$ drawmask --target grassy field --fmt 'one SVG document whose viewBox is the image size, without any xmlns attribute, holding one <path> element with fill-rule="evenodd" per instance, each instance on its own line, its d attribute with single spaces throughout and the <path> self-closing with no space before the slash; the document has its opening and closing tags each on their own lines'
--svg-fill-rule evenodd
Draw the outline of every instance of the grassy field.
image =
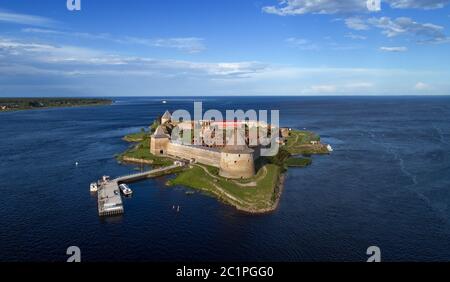
<svg viewBox="0 0 450 282">
<path fill-rule="evenodd" d="M 200 190 L 213 195 L 217 196 L 226 202 L 228 202 L 242 209 L 249 211 L 258 211 L 272 208 L 276 200 L 275 191 L 280 174 L 280 167 L 269 163 L 259 170 L 258 174 L 252 178 L 242 182 L 223 178 L 218 175 L 218 168 L 210 167 L 203 165 L 195 165 L 191 168 L 178 174 L 176 178 L 169 181 L 168 185 L 181 185 Z M 250 183 L 255 186 L 246 186 Z"/>
<path fill-rule="evenodd" d="M 138 133 L 130 134 L 124 137 L 123 139 L 128 142 L 141 142 L 148 138 L 149 133 L 147 132 L 140 132 Z"/>
<path fill-rule="evenodd" d="M 329 152 L 326 145 L 320 143 L 320 137 L 314 133 L 306 131 L 293 130 L 290 135 L 287 139 L 286 149 L 290 154 L 295 155 L 303 155 L 324 154 L 328 154 Z M 318 144 L 311 144 L 312 141 L 319 142 Z"/>
<path fill-rule="evenodd" d="M 286 160 L 286 165 L 289 167 L 306 167 L 312 164 L 312 159 L 308 158 L 288 158 L 290 159 Z"/>
<path fill-rule="evenodd" d="M 150 153 L 150 138 L 148 132 L 144 133 L 143 131 L 139 133 L 133 134 L 125 136 L 124 139 L 125 141 L 136 143 L 136 145 L 129 149 L 118 157 L 119 161 L 123 161 L 125 157 L 147 161 L 149 161 L 153 164 L 159 166 L 165 166 L 173 164 L 173 160 L 166 158 L 156 156 Z"/>
</svg>

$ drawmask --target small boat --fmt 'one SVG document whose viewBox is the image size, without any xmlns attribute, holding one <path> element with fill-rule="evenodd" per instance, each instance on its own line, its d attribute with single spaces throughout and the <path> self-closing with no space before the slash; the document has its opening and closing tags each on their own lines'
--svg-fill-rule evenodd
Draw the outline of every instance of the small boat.
<svg viewBox="0 0 450 282">
<path fill-rule="evenodd" d="M 186 191 L 185 194 L 188 195 L 193 195 L 196 193 L 193 191 Z"/>
<path fill-rule="evenodd" d="M 96 192 L 98 191 L 98 187 L 97 183 L 94 182 L 90 184 L 90 192 Z"/>
<path fill-rule="evenodd" d="M 334 150 L 331 145 L 327 145 L 327 149 L 329 152 L 333 152 Z"/>
<path fill-rule="evenodd" d="M 131 195 L 133 193 L 131 189 L 127 186 L 129 185 L 124 184 L 120 184 L 119 187 L 122 193 L 126 196 Z"/>
<path fill-rule="evenodd" d="M 164 100 L 164 101 L 161 102 L 164 104 L 166 104 L 168 102 Z"/>
</svg>

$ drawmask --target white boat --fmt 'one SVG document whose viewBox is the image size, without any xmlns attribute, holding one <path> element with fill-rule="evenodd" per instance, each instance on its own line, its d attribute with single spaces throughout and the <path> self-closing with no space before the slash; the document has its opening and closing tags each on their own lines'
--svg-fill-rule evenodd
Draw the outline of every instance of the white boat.
<svg viewBox="0 0 450 282">
<path fill-rule="evenodd" d="M 164 104 L 166 104 L 168 102 L 164 100 L 164 101 L 161 102 Z"/>
<path fill-rule="evenodd" d="M 127 196 L 132 194 L 133 193 L 131 189 L 127 186 L 129 185 L 124 184 L 120 184 L 119 187 L 122 193 Z"/>
<path fill-rule="evenodd" d="M 97 183 L 94 182 L 90 184 L 90 192 L 96 192 L 98 191 L 98 187 Z"/>
<path fill-rule="evenodd" d="M 329 152 L 333 152 L 334 150 L 331 145 L 327 145 L 327 148 Z"/>
</svg>

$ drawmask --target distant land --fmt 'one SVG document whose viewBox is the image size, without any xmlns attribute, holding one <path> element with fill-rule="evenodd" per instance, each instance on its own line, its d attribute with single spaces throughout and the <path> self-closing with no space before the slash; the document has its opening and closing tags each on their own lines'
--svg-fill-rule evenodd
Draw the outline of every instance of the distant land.
<svg viewBox="0 0 450 282">
<path fill-rule="evenodd" d="M 0 112 L 16 111 L 21 110 L 27 110 L 48 108 L 65 107 L 90 106 L 109 105 L 113 102 L 109 99 L 95 98 L 0 98 Z"/>
</svg>

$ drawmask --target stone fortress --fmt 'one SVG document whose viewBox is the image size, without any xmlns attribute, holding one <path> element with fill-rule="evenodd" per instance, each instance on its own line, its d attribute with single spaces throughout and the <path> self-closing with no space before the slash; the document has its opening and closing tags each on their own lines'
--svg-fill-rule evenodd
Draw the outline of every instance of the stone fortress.
<svg viewBox="0 0 450 282">
<path fill-rule="evenodd" d="M 183 159 L 215 167 L 219 169 L 219 175 L 226 178 L 235 179 L 243 179 L 250 178 L 255 175 L 255 162 L 260 156 L 261 145 L 250 145 L 249 138 L 249 127 L 255 127 L 264 128 L 270 135 L 272 128 L 265 123 L 256 121 L 229 121 L 221 122 L 212 120 L 204 121 L 172 121 L 171 115 L 167 110 L 161 118 L 161 123 L 151 136 L 150 143 L 150 149 L 151 153 L 157 156 L 164 156 Z M 194 142 L 193 129 L 196 125 L 200 127 L 200 142 Z M 207 138 L 220 138 L 221 142 L 213 142 Z M 179 132 L 176 134 L 172 134 L 175 128 Z M 237 130 L 240 128 L 245 128 L 245 130 Z M 219 130 L 222 134 L 218 134 Z"/>
</svg>

